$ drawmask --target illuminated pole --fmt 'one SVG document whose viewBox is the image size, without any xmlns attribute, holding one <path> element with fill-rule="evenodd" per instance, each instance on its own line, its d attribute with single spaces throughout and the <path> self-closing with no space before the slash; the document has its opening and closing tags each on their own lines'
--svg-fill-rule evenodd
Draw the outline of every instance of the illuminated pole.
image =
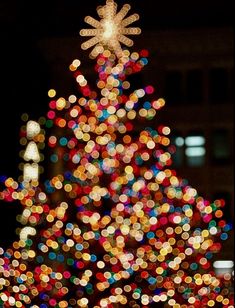
<svg viewBox="0 0 235 308">
<path fill-rule="evenodd" d="M 28 121 L 26 127 L 26 135 L 28 142 L 26 149 L 23 156 L 24 159 L 27 163 L 24 164 L 23 173 L 23 182 L 26 189 L 30 189 L 32 186 L 37 188 L 39 177 L 39 167 L 38 163 L 40 160 L 40 156 L 37 144 L 35 141 L 41 130 L 40 126 L 37 122 L 33 121 Z M 29 235 L 34 236 L 36 233 L 36 229 L 30 226 L 26 226 L 21 229 L 20 234 L 20 239 L 26 241 Z M 21 219 L 23 224 L 28 222 L 27 219 L 31 214 L 31 210 L 28 206 L 23 212 Z"/>
<path fill-rule="evenodd" d="M 31 181 L 38 181 L 39 177 L 39 169 L 38 162 L 40 161 L 40 157 L 38 149 L 36 142 L 32 140 L 35 137 L 40 133 L 40 126 L 37 122 L 33 121 L 29 121 L 28 123 L 27 121 L 26 132 L 27 136 L 26 134 L 28 140 L 31 140 L 27 145 L 25 152 L 23 157 L 25 161 L 32 161 L 32 163 L 28 163 L 24 164 L 23 178 L 26 183 L 28 183 Z"/>
</svg>

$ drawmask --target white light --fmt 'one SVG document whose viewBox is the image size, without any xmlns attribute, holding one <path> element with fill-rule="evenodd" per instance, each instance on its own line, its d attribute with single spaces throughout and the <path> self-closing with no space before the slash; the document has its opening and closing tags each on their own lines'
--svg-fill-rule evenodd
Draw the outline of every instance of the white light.
<svg viewBox="0 0 235 308">
<path fill-rule="evenodd" d="M 30 235 L 34 236 L 32 235 L 36 235 L 36 231 L 35 228 L 27 226 L 27 227 L 22 228 L 21 232 L 20 230 L 20 235 L 19 235 L 21 240 L 27 240 L 28 236 Z"/>
<path fill-rule="evenodd" d="M 10 306 L 14 306 L 15 305 L 15 301 L 14 297 L 10 296 L 8 299 Z"/>
<path fill-rule="evenodd" d="M 219 261 L 215 261 L 213 264 L 214 268 L 223 269 L 229 269 L 233 268 L 234 264 L 235 263 L 231 260 L 217 260 Z"/>
<path fill-rule="evenodd" d="M 136 89 L 136 95 L 139 97 L 137 98 L 141 98 L 145 96 L 145 91 L 142 89 L 138 89 L 137 91 Z"/>
<path fill-rule="evenodd" d="M 185 138 L 185 144 L 188 146 L 201 146 L 205 144 L 205 138 L 202 136 L 189 136 Z"/>
<path fill-rule="evenodd" d="M 204 156 L 206 151 L 204 147 L 189 147 L 191 148 L 187 148 L 185 151 L 186 156 L 191 157 L 199 157 Z"/>
<path fill-rule="evenodd" d="M 180 137 L 177 137 L 175 140 L 175 145 L 179 147 L 180 147 L 184 145 L 184 138 Z"/>
<path fill-rule="evenodd" d="M 32 180 L 35 181 L 37 181 L 39 176 L 39 171 L 38 164 L 34 163 L 32 164 L 28 164 L 28 163 L 24 165 L 23 177 L 24 181 L 27 181 L 28 182 Z"/>
<path fill-rule="evenodd" d="M 31 139 L 32 138 L 40 133 L 40 125 L 35 121 L 30 120 L 30 121 L 27 122 L 26 128 L 27 138 Z"/>
<path fill-rule="evenodd" d="M 38 162 L 40 161 L 40 157 L 39 153 L 38 148 L 35 142 L 31 141 L 27 146 L 26 150 L 24 154 L 24 157 L 23 157 L 26 161 L 33 160 L 34 162 Z"/>
</svg>

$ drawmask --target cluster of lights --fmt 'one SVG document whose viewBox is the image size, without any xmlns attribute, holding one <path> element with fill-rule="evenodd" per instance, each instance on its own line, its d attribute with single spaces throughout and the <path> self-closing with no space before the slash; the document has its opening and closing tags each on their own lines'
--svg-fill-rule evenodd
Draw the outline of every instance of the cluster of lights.
<svg viewBox="0 0 235 308">
<path fill-rule="evenodd" d="M 139 72 L 147 63 L 148 52 L 144 50 L 139 53 L 125 50 L 116 56 L 112 51 L 104 50 L 98 57 L 95 69 L 99 76 L 97 83 L 97 92 L 91 91 L 87 81 L 79 70 L 80 61 L 75 59 L 70 66 L 82 95 L 78 97 L 73 94 L 67 98 L 56 98 L 56 91 L 52 89 L 47 93 L 51 99 L 47 116 L 42 122 L 51 133 L 47 138 L 50 157 L 51 177 L 43 183 L 26 185 L 25 180 L 34 181 L 34 176 L 26 177 L 19 184 L 11 178 L 1 178 L 6 187 L 0 194 L 0 199 L 8 201 L 19 200 L 23 207 L 21 221 L 25 226 L 21 231 L 19 240 L 6 250 L 0 249 L 0 305 L 7 307 L 59 308 L 76 307 L 112 308 L 121 305 L 132 307 L 154 307 L 159 304 L 163 307 L 185 308 L 190 307 L 234 307 L 231 291 L 231 275 L 227 274 L 217 278 L 210 269 L 213 255 L 221 249 L 221 240 L 226 240 L 228 231 L 232 228 L 222 218 L 223 200 L 211 203 L 197 195 L 197 191 L 171 169 L 171 155 L 174 151 L 169 138 L 170 128 L 166 126 L 155 127 L 155 114 L 165 103 L 163 98 L 153 99 L 154 88 L 150 86 L 133 90 L 133 85 L 127 80 L 129 75 Z M 23 156 L 26 161 L 32 160 L 35 165 L 41 160 L 36 142 L 43 139 L 39 124 L 29 121 L 26 126 L 26 136 L 22 142 L 27 146 Z M 108 0 L 106 6 L 98 10 L 103 19 L 107 15 L 122 21 L 123 28 L 130 23 L 124 19 L 129 7 L 125 6 L 117 15 L 114 2 Z M 89 18 L 89 23 L 94 25 L 95 21 Z M 96 23 L 98 31 L 100 25 Z"/>
</svg>

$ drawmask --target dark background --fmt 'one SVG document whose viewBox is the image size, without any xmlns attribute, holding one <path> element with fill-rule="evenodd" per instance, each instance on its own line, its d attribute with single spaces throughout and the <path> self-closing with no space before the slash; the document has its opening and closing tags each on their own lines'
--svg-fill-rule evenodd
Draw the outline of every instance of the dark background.
<svg viewBox="0 0 235 308">
<path fill-rule="evenodd" d="M 44 116 L 47 110 L 48 99 L 47 92 L 52 86 L 50 80 L 50 69 L 38 47 L 38 42 L 44 38 L 53 37 L 78 37 L 80 29 L 86 27 L 83 20 L 86 15 L 90 15 L 97 19 L 96 9 L 97 5 L 104 5 L 105 1 L 88 0 L 84 1 L 74 0 L 48 0 L 34 1 L 0 0 L 0 28 L 1 48 L 0 67 L 1 71 L 0 94 L 0 175 L 13 176 L 16 180 L 21 173 L 18 169 L 19 157 L 19 132 L 22 124 L 21 117 L 22 113 L 28 113 L 31 119 L 37 120 L 40 116 Z M 152 29 L 160 30 L 175 29 L 204 28 L 208 27 L 213 28 L 224 26 L 233 26 L 234 1 L 230 0 L 225 1 L 217 0 L 212 1 L 208 0 L 180 0 L 176 1 L 168 0 L 164 1 L 150 0 L 141 1 L 137 0 L 128 1 L 118 0 L 119 10 L 123 4 L 128 3 L 132 5 L 131 13 L 140 13 L 138 24 L 142 29 L 142 33 Z M 14 232 L 15 214 L 20 211 L 19 207 L 13 204 L 7 204 L 0 202 L 0 211 L 3 215 L 0 228 L 0 235 L 6 243 L 14 237 Z M 78 56 L 83 51 L 77 50 Z M 142 46 L 148 49 L 150 46 Z"/>
</svg>

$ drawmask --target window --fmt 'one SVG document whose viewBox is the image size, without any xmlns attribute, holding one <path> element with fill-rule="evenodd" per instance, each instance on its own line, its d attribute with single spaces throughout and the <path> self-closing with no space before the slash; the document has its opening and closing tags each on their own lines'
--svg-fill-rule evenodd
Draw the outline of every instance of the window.
<svg viewBox="0 0 235 308">
<path fill-rule="evenodd" d="M 172 143 L 176 148 L 176 150 L 172 157 L 173 166 L 176 167 L 181 167 L 184 163 L 184 138 L 178 134 L 172 137 Z"/>
<path fill-rule="evenodd" d="M 186 97 L 187 103 L 198 103 L 202 102 L 203 98 L 203 73 L 201 70 L 197 69 L 193 70 L 191 70 L 187 72 L 186 79 Z"/>
<path fill-rule="evenodd" d="M 164 96 L 169 104 L 174 104 L 174 103 L 178 104 L 183 103 L 183 88 L 182 90 L 183 82 L 183 77 L 181 72 L 179 71 L 168 71 L 166 75 L 165 83 L 165 87 Z"/>
<path fill-rule="evenodd" d="M 229 161 L 230 155 L 230 147 L 229 136 L 228 131 L 224 129 L 220 129 L 213 132 L 212 141 L 212 156 L 213 162 L 218 163 L 225 163 Z"/>
<path fill-rule="evenodd" d="M 184 165 L 186 163 L 187 166 L 192 167 L 199 167 L 204 165 L 205 163 L 205 157 L 206 153 L 205 144 L 205 137 L 200 133 L 191 134 L 184 138 L 181 134 L 177 133 L 172 136 L 172 143 L 176 148 L 176 150 L 172 157 L 173 165 L 175 167 L 180 167 Z"/>
<path fill-rule="evenodd" d="M 228 101 L 229 97 L 228 93 L 229 91 L 229 75 L 227 70 L 223 68 L 215 68 L 210 70 L 209 75 L 209 99 L 211 103 L 223 103 Z"/>
<path fill-rule="evenodd" d="M 205 162 L 205 152 L 206 154 L 205 145 L 205 137 L 201 134 L 194 134 L 196 135 L 187 136 L 185 139 L 185 150 L 186 162 L 188 166 L 192 167 L 196 167 L 203 166 Z"/>
</svg>

